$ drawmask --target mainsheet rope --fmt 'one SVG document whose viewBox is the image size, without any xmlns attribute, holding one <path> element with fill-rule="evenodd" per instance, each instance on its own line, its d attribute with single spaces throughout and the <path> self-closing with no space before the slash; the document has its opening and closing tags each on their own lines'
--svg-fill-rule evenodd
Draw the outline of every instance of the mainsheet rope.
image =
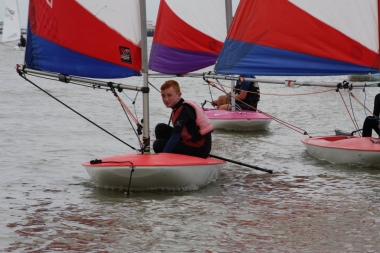
<svg viewBox="0 0 380 253">
<path fill-rule="evenodd" d="M 301 128 L 284 121 L 271 115 L 256 108 L 236 98 L 236 96 L 233 96 L 236 100 L 255 110 L 268 117 L 285 126 L 303 135 L 309 135 L 305 130 Z M 205 79 L 206 82 L 211 86 L 225 93 L 226 95 L 230 96 L 232 95 L 229 95 L 224 91 L 216 86 L 216 83 Z"/>
<path fill-rule="evenodd" d="M 128 115 L 130 116 L 137 126 L 137 131 L 132 127 L 136 135 L 141 149 L 143 150 L 143 146 L 144 147 L 142 142 L 138 136 L 142 134 L 142 131 L 141 131 L 143 127 L 138 121 L 138 120 L 130 110 L 127 106 L 118 95 L 114 87 L 113 87 L 111 83 L 109 85 L 111 91 L 114 95 L 121 105 L 129 121 L 130 121 Z M 132 125 L 131 121 L 130 124 Z"/>
<path fill-rule="evenodd" d="M 290 96 L 311 95 L 316 94 L 333 91 L 339 92 L 340 95 L 348 113 L 353 123 L 356 130 L 355 132 L 358 132 L 361 137 L 360 130 L 352 116 L 344 99 L 340 90 L 340 89 L 339 85 L 337 88 L 330 89 L 322 91 L 316 92 L 307 93 L 299 94 L 273 94 L 258 92 L 246 91 L 246 92 L 254 94 L 270 95 L 277 96 Z M 291 124 L 281 120 L 258 109 L 238 99 L 234 96 L 236 100 L 246 105 L 247 106 L 256 110 L 272 119 L 281 124 L 304 135 L 308 135 L 307 132 L 302 129 Z M 351 96 L 361 105 L 369 112 L 374 116 L 372 112 L 361 102 L 358 99 L 350 90 L 350 96 Z M 205 80 L 209 85 L 221 91 L 227 95 L 228 96 L 233 97 L 224 91 L 216 87 L 216 83 L 213 82 L 208 80 Z M 219 85 L 227 87 L 231 86 L 223 85 L 219 83 Z M 241 89 L 234 88 L 237 90 L 241 91 Z M 298 130 L 300 130 L 304 131 L 303 133 Z M 347 87 L 343 87 L 342 85 L 342 88 L 349 88 Z"/>
<path fill-rule="evenodd" d="M 351 114 L 345 101 L 340 90 L 338 88 L 337 90 L 339 93 L 345 106 L 348 113 L 354 126 L 356 130 L 357 133 L 358 131 L 359 135 L 360 135 L 360 134 L 359 129 L 355 123 L 355 122 Z"/>
<path fill-rule="evenodd" d="M 333 91 L 337 90 L 335 89 L 337 88 L 333 88 L 329 89 L 322 91 L 306 93 L 298 94 L 278 94 L 264 93 L 260 92 L 246 91 L 246 92 L 254 94 L 268 95 L 273 96 L 297 96 L 310 95 L 323 93 Z M 220 86 L 224 86 L 225 87 L 230 88 L 231 86 L 221 84 L 220 82 L 219 84 Z M 233 88 L 236 90 L 240 90 L 241 92 L 241 89 Z"/>
<path fill-rule="evenodd" d="M 49 96 L 69 109 L 78 115 L 97 127 L 110 135 L 121 142 L 129 147 L 134 150 L 138 151 L 136 148 L 130 145 L 111 133 L 86 117 L 81 114 L 55 97 L 48 92 L 43 89 L 33 82 L 26 77 L 25 74 L 20 71 L 17 71 L 20 76 L 24 79 Z"/>
<path fill-rule="evenodd" d="M 350 94 L 357 102 L 363 106 L 363 108 L 365 108 L 368 112 L 372 114 L 372 116 L 376 117 L 371 110 L 366 107 L 351 91 Z"/>
</svg>

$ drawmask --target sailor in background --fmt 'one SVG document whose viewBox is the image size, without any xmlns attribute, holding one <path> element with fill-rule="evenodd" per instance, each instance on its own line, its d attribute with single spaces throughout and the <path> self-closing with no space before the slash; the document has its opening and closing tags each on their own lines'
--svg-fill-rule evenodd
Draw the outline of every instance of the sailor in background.
<svg viewBox="0 0 380 253">
<path fill-rule="evenodd" d="M 380 134 L 379 128 L 380 120 L 379 122 L 380 103 L 380 93 L 376 95 L 374 100 L 374 104 L 373 115 L 375 116 L 367 116 L 363 124 L 363 129 L 362 136 L 365 137 L 371 137 L 372 135 L 372 128 L 379 136 Z"/>
<path fill-rule="evenodd" d="M 18 46 L 21 47 L 26 47 L 26 40 L 23 36 L 22 34 L 20 37 L 20 43 L 18 43 Z"/>
<path fill-rule="evenodd" d="M 161 87 L 161 92 L 162 100 L 166 107 L 173 109 L 171 116 L 173 127 L 169 126 L 168 124 L 160 123 L 156 126 L 155 131 L 156 139 L 153 144 L 153 149 L 155 153 L 174 153 L 195 156 L 203 158 L 207 158 L 210 154 L 212 143 L 211 133 L 213 129 L 211 122 L 203 111 L 201 107 L 194 102 L 181 98 L 182 94 L 178 82 L 171 80 L 167 80 Z"/>
<path fill-rule="evenodd" d="M 256 111 L 258 103 L 260 99 L 260 91 L 259 86 L 257 82 L 245 81 L 237 80 L 235 88 L 236 95 L 235 96 L 235 103 L 238 110 L 251 110 Z M 231 110 L 231 102 L 230 97 L 231 93 L 226 94 L 228 95 L 223 95 L 219 96 L 217 100 L 212 101 L 212 105 L 217 106 L 217 109 L 222 110 Z M 242 75 L 239 77 L 250 78 L 255 78 L 254 76 Z"/>
</svg>

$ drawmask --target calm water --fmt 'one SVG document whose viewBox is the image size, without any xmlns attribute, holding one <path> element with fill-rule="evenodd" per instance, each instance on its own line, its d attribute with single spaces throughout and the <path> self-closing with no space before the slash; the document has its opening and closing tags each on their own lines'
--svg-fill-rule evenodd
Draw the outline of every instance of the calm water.
<svg viewBox="0 0 380 253">
<path fill-rule="evenodd" d="M 128 199 L 123 192 L 98 188 L 89 181 L 89 177 L 81 163 L 96 158 L 134 152 L 130 148 L 98 129 L 46 95 L 17 75 L 14 69 L 16 63 L 23 63 L 23 52 L 0 46 L 0 79 L 2 90 L 0 94 L 1 177 L 0 192 L 0 251 L 5 252 L 50 252 L 54 251 L 73 252 L 380 252 L 380 168 L 356 165 L 335 165 L 310 157 L 300 141 L 304 136 L 273 121 L 266 131 L 244 133 L 220 131 L 214 132 L 213 154 L 273 170 L 272 175 L 232 164 L 226 165 L 217 181 L 197 191 L 181 192 L 132 192 Z M 259 109 L 305 130 L 312 136 L 334 134 L 334 127 L 350 131 L 354 128 L 338 93 L 332 91 L 313 95 L 291 96 L 276 96 L 263 94 L 289 95 L 309 93 L 328 89 L 315 87 L 287 88 L 283 85 L 261 84 L 262 100 L 259 104 Z M 138 147 L 136 138 L 120 106 L 111 93 L 38 78 L 30 77 L 32 81 L 87 117 L 133 146 Z M 183 97 L 200 103 L 211 98 L 202 79 L 177 78 L 182 85 Z M 163 106 L 158 92 L 151 88 L 151 126 L 168 120 L 170 111 Z M 366 104 L 372 110 L 374 97 L 379 91 L 377 87 L 366 90 Z M 352 106 L 360 126 L 365 116 L 364 110 L 354 101 Z M 330 78 L 303 78 L 307 80 L 343 81 L 347 76 Z M 126 84 L 141 85 L 141 78 L 131 78 L 120 81 Z M 142 118 L 141 95 L 135 104 L 138 117 Z M 153 78 L 149 81 L 158 88 L 166 80 L 161 78 Z M 361 88 L 353 92 L 362 102 L 365 98 L 365 94 Z M 133 110 L 132 101 L 122 94 L 123 101 Z M 136 97 L 134 92 L 124 91 L 131 98 Z M 350 108 L 347 92 L 342 92 Z M 222 94 L 215 89 L 213 97 Z"/>
</svg>

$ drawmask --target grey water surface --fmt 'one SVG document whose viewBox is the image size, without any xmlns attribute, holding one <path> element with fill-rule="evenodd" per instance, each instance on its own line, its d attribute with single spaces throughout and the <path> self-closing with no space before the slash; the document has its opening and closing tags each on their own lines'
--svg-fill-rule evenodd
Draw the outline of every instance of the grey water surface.
<svg viewBox="0 0 380 253">
<path fill-rule="evenodd" d="M 87 173 L 81 163 L 92 159 L 133 152 L 130 148 L 97 128 L 39 90 L 16 73 L 15 64 L 23 62 L 23 52 L 0 45 L 0 159 L 1 165 L 0 188 L 0 252 L 269 252 L 380 252 L 380 167 L 353 164 L 335 165 L 309 156 L 300 140 L 307 137 L 273 121 L 267 130 L 248 132 L 214 131 L 212 154 L 273 170 L 273 175 L 229 163 L 224 167 L 218 180 L 196 191 L 173 192 L 162 191 L 132 192 L 127 199 L 123 191 L 100 188 L 91 182 Z M 338 92 L 332 91 L 317 93 L 330 89 L 318 87 L 289 88 L 275 84 L 260 84 L 262 94 L 259 108 L 265 112 L 302 129 L 312 136 L 333 135 L 335 127 L 352 132 L 354 126 Z M 28 76 L 36 84 L 71 107 L 131 145 L 138 148 L 137 139 L 120 105 L 110 92 Z M 208 88 L 202 79 L 188 78 L 174 78 L 180 82 L 184 98 L 201 103 L 205 100 L 211 100 Z M 151 86 L 150 99 L 150 120 L 152 140 L 154 140 L 153 128 L 158 122 L 168 122 L 170 111 L 161 102 L 160 94 Z M 374 97 L 380 88 L 354 89 L 354 94 L 372 110 Z M 138 95 L 135 109 L 131 99 L 135 98 L 136 92 L 125 91 L 120 96 L 132 111 L 137 113 L 139 121 L 142 117 L 141 94 Z M 366 115 L 362 106 L 352 99 L 355 120 L 361 125 Z M 347 76 L 334 77 L 292 77 L 298 80 L 331 81 L 347 81 Z M 126 84 L 141 85 L 141 77 L 117 80 Z M 150 81 L 157 89 L 167 79 L 151 77 Z M 351 106 L 347 91 L 341 91 L 350 112 Z M 215 99 L 221 92 L 213 89 L 212 95 Z"/>
</svg>

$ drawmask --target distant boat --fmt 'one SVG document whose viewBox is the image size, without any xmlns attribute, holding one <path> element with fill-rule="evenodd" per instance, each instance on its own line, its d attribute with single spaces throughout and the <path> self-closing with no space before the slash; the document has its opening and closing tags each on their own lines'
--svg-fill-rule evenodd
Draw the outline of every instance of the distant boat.
<svg viewBox="0 0 380 253">
<path fill-rule="evenodd" d="M 380 142 L 378 138 L 369 137 L 347 136 L 322 136 L 324 137 L 319 137 L 303 139 L 302 142 L 307 148 L 309 154 L 320 159 L 336 164 L 356 163 L 378 165 L 380 164 Z"/>
<path fill-rule="evenodd" d="M 211 66 L 215 64 L 223 46 L 223 42 L 226 38 L 227 34 L 227 30 L 232 19 L 232 5 L 230 1 L 210 0 L 206 1 L 202 0 L 181 1 L 175 0 L 161 0 L 156 23 L 156 27 L 150 56 L 149 69 L 166 74 L 184 74 Z M 210 119 L 215 129 L 222 129 L 239 131 L 244 130 L 259 130 L 267 128 L 271 121 L 271 118 L 259 112 L 251 110 L 231 111 L 219 110 L 212 108 L 205 108 L 205 113 Z"/>
<path fill-rule="evenodd" d="M 21 31 L 19 17 L 18 3 L 17 0 L 6 0 L 5 7 L 4 21 L 3 24 L 2 43 L 13 42 L 20 41 Z M 25 49 L 26 48 L 17 46 L 13 48 L 19 50 Z"/>
<path fill-rule="evenodd" d="M 8 42 L 15 41 L 20 39 L 21 31 L 19 17 L 19 13 L 17 0 L 6 0 L 5 5 L 5 11 L 4 15 L 3 28 L 2 41 L 3 43 Z"/>
<path fill-rule="evenodd" d="M 250 74 L 266 76 L 325 76 L 348 75 L 354 73 L 361 75 L 370 73 L 378 74 L 380 69 L 379 40 L 379 16 L 380 0 L 354 0 L 350 1 L 342 0 L 316 0 L 312 1 L 298 0 L 240 0 L 230 31 L 226 40 L 215 68 L 217 75 Z M 339 163 L 367 163 L 378 165 L 380 161 L 380 138 L 337 136 L 321 136 L 302 140 L 309 154 L 317 158 Z"/>
</svg>

